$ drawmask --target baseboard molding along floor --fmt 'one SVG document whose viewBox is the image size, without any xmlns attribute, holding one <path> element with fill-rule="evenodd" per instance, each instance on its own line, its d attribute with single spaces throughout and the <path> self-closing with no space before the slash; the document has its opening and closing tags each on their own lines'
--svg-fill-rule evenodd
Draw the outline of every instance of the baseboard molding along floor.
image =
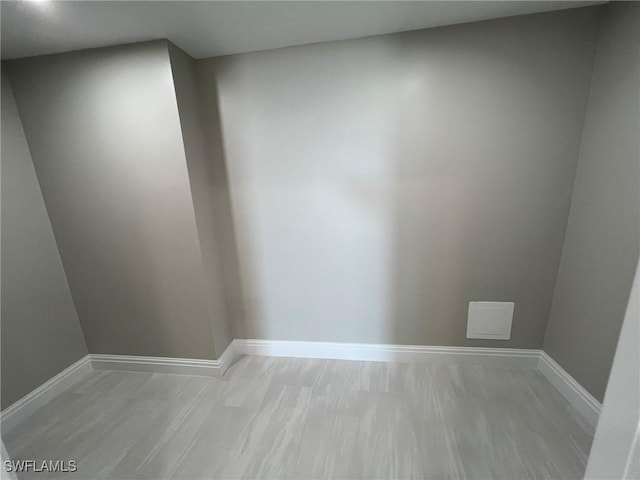
<svg viewBox="0 0 640 480">
<path fill-rule="evenodd" d="M 50 400 L 79 381 L 93 370 L 113 370 L 209 376 L 223 376 L 237 355 L 246 355 L 390 362 L 469 364 L 518 368 L 536 368 L 589 423 L 595 427 L 600 414 L 601 404 L 547 354 L 542 350 L 525 349 L 462 347 L 315 342 L 238 339 L 232 341 L 218 360 L 95 354 L 87 355 L 3 411 L 0 417 L 2 431 L 7 432 Z"/>
</svg>

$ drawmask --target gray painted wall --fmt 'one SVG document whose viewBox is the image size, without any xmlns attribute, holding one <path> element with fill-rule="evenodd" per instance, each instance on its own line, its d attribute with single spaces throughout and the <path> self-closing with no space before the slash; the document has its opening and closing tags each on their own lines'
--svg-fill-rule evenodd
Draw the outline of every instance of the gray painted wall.
<svg viewBox="0 0 640 480">
<path fill-rule="evenodd" d="M 566 237 L 548 329 L 544 343 L 544 350 L 593 395 L 602 402 L 615 351 L 639 254 L 640 182 L 640 146 L 637 139 L 640 127 L 640 5 L 636 3 L 614 3 L 607 5 L 601 27 L 585 124 Z"/>
<path fill-rule="evenodd" d="M 640 313 L 640 265 L 638 265 L 617 346 L 601 414 L 590 453 L 584 479 L 619 479 L 630 480 L 640 478 Z"/>
<path fill-rule="evenodd" d="M 214 358 L 210 307 L 191 194 L 167 42 L 155 42 L 14 61 L 9 64 L 9 71 L 39 180 L 89 351 L 101 353 L 199 358 Z"/>
<path fill-rule="evenodd" d="M 1 158 L 1 265 L 1 408 L 4 409 L 88 353 L 86 347 L 33 165 L 20 118 L 15 103 L 9 79 L 3 67 L 2 75 L 1 120 L 2 137 Z"/>
<path fill-rule="evenodd" d="M 207 283 L 209 300 L 213 323 L 212 327 L 214 334 L 214 348 L 217 356 L 222 354 L 233 338 L 230 324 L 229 307 L 227 303 L 226 287 L 222 262 L 223 253 L 219 240 L 223 225 L 216 217 L 216 190 L 220 184 L 226 185 L 226 177 L 217 180 L 211 151 L 205 136 L 204 127 L 200 111 L 200 101 L 196 79 L 195 60 L 174 45 L 169 43 L 169 51 L 184 145 L 200 245 Z"/>
<path fill-rule="evenodd" d="M 597 30 L 597 9 L 581 9 L 363 39 L 298 47 L 198 61 L 199 79 L 206 95 L 218 95 L 247 314 L 238 336 L 253 338 L 442 345 L 476 345 L 535 348 L 542 346 L 560 258 L 587 99 Z M 516 307 L 511 341 L 466 341 L 466 310 L 471 300 L 515 301 Z"/>
<path fill-rule="evenodd" d="M 240 277 L 239 254 L 237 244 L 236 226 L 233 217 L 229 177 L 222 134 L 217 89 L 215 81 L 207 71 L 209 64 L 196 61 L 196 77 L 201 118 L 204 133 L 208 146 L 208 166 L 211 170 L 213 181 L 213 193 L 217 239 L 221 254 L 221 261 L 224 277 L 227 304 L 233 338 L 244 338 L 245 300 Z"/>
</svg>

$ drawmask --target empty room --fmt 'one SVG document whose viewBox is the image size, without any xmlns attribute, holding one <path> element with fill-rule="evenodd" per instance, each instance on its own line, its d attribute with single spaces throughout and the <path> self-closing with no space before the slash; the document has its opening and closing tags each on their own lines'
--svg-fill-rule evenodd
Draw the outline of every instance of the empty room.
<svg viewBox="0 0 640 480">
<path fill-rule="evenodd" d="M 1 262 L 0 370 L 2 479 L 389 479 L 640 479 L 640 11 L 640 2 L 564 1 L 111 1 L 3 0 L 1 4 Z"/>
</svg>

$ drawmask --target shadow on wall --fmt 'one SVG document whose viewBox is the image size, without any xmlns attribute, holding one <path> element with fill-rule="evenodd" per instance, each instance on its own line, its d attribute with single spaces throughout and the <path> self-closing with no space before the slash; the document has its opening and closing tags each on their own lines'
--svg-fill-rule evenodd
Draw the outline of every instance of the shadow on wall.
<svg viewBox="0 0 640 480">
<path fill-rule="evenodd" d="M 225 161 L 226 156 L 220 116 L 218 97 L 218 88 L 215 75 L 208 75 L 203 72 L 203 66 L 206 73 L 206 65 L 196 61 L 196 74 L 198 85 L 198 95 L 201 103 L 200 116 L 208 149 L 210 164 L 212 168 L 212 178 L 214 182 L 213 203 L 216 227 L 216 237 L 222 268 L 228 316 L 233 338 L 246 338 L 245 318 L 248 316 L 246 310 L 250 304 L 246 302 L 241 281 L 240 273 L 239 254 L 237 244 L 236 229 L 233 218 L 232 205 L 228 171 Z"/>
<path fill-rule="evenodd" d="M 239 253 L 241 277 L 247 308 L 243 336 L 262 339 L 541 348 L 559 263 L 591 73 L 597 18 L 596 9 L 581 9 L 349 41 L 305 46 L 198 61 L 203 91 L 217 90 Z M 511 341 L 465 340 L 467 305 L 472 300 L 516 301 L 516 308 Z"/>
<path fill-rule="evenodd" d="M 549 38 L 543 41 L 535 30 L 536 16 L 509 21 L 482 23 L 431 32 L 417 32 L 396 36 L 399 79 L 394 109 L 396 143 L 389 156 L 395 169 L 393 193 L 394 279 L 393 318 L 397 319 L 396 342 L 415 343 L 415 339 L 447 345 L 540 348 L 546 327 L 562 245 L 589 81 L 591 46 L 587 40 L 594 29 L 594 20 L 553 16 L 548 23 Z M 465 339 L 468 301 L 515 301 L 514 322 L 510 342 Z M 560 35 L 562 21 L 578 22 L 585 52 L 575 57 L 576 46 Z M 514 23 L 520 23 L 522 37 L 516 40 L 513 36 Z M 555 56 L 540 60 L 540 53 L 556 50 Z M 576 87 L 572 95 L 566 96 L 571 84 Z M 558 70 L 573 57 L 573 63 Z"/>
<path fill-rule="evenodd" d="M 162 41 L 16 60 L 8 64 L 16 100 L 59 251 L 89 352 L 98 353 L 198 358 L 215 358 L 207 308 L 205 284 L 177 110 L 166 43 Z"/>
</svg>

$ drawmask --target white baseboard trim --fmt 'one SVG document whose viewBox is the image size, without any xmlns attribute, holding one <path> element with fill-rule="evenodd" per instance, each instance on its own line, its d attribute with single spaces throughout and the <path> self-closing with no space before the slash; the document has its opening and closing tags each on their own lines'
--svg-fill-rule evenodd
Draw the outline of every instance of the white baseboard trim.
<svg viewBox="0 0 640 480">
<path fill-rule="evenodd" d="M 546 353 L 543 351 L 540 353 L 538 369 L 543 375 L 562 395 L 588 422 L 592 426 L 596 427 L 600 414 L 601 408 L 601 404 L 588 392 L 556 362 Z"/>
<path fill-rule="evenodd" d="M 108 354 L 90 354 L 91 364 L 95 370 L 112 370 L 159 373 L 166 373 L 203 376 L 223 376 L 235 357 L 233 341 L 217 360 L 159 357 L 114 355 Z"/>
<path fill-rule="evenodd" d="M 89 354 L 68 367 L 58 374 L 1 412 L 0 416 L 1 428 L 4 433 L 10 431 L 20 422 L 58 395 L 79 381 L 93 370 Z"/>
<path fill-rule="evenodd" d="M 168 373 L 204 376 L 223 376 L 237 355 L 246 355 L 392 362 L 489 365 L 522 368 L 537 368 L 560 393 L 592 426 L 596 427 L 602 405 L 547 354 L 542 350 L 525 349 L 373 344 L 236 339 L 231 342 L 219 359 L 215 360 L 96 354 L 87 355 L 3 411 L 0 417 L 2 431 L 8 431 L 50 400 L 80 380 L 94 369 L 103 370 L 139 371 L 157 373 Z"/>
<path fill-rule="evenodd" d="M 463 347 L 375 344 L 318 342 L 258 340 L 248 339 L 237 339 L 233 341 L 236 354 L 268 356 L 335 359 L 366 361 L 425 363 L 443 363 L 487 365 L 536 368 L 538 364 L 540 350 L 526 349 Z"/>
<path fill-rule="evenodd" d="M 235 339 L 234 344 L 236 354 L 267 356 L 375 361 L 422 363 L 474 364 L 479 365 L 506 366 L 518 368 L 537 368 L 559 392 L 592 426 L 596 426 L 600 414 L 601 404 L 561 367 L 542 350 L 527 349 L 426 346 L 319 342 L 259 340 L 250 339 Z"/>
</svg>

